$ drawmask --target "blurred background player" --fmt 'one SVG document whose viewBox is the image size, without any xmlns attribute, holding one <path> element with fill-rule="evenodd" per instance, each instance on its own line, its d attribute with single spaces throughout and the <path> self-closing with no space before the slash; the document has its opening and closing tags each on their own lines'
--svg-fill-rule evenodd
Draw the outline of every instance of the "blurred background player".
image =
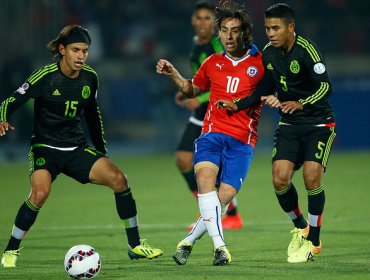
<svg viewBox="0 0 370 280">
<path fill-rule="evenodd" d="M 48 47 L 52 54 L 59 61 L 50 64 L 36 71 L 9 97 L 2 102 L 0 108 L 0 136 L 4 136 L 10 131 L 15 129 L 8 121 L 12 113 L 30 99 L 34 98 L 34 127 L 29 155 L 31 191 L 28 197 L 18 210 L 13 227 L 11 236 L 1 259 L 1 265 L 8 268 L 15 267 L 20 248 L 20 243 L 35 221 L 43 205 L 47 200 L 52 188 L 52 184 L 59 174 L 63 173 L 83 184 L 92 183 L 106 186 L 113 190 L 117 212 L 124 225 L 129 245 L 128 255 L 131 259 L 144 258 L 152 259 L 163 254 L 162 250 L 150 247 L 146 240 L 140 239 L 138 225 L 136 204 L 127 181 L 126 175 L 106 156 L 107 150 L 101 115 L 97 102 L 98 82 L 97 73 L 86 64 L 91 39 L 88 30 L 76 24 L 63 28 L 55 39 L 49 42 Z M 85 119 L 91 140 L 95 148 L 88 146 L 87 138 L 84 134 L 82 127 L 82 119 Z"/>
<path fill-rule="evenodd" d="M 220 39 L 225 50 L 221 53 L 213 54 L 204 61 L 192 80 L 185 79 L 171 63 L 164 59 L 160 59 L 157 64 L 157 73 L 169 76 L 183 94 L 189 98 L 193 98 L 205 91 L 211 91 L 206 115 L 203 122 L 202 133 L 196 140 L 194 144 L 194 166 L 199 193 L 198 202 L 201 215 L 191 231 L 178 245 L 173 257 L 177 264 L 182 265 L 186 263 L 194 244 L 207 231 L 213 242 L 214 248 L 213 266 L 225 265 L 231 262 L 231 256 L 225 242 L 221 220 L 232 200 L 240 190 L 247 175 L 254 153 L 254 147 L 257 141 L 257 129 L 262 103 L 257 104 L 253 107 L 234 113 L 219 107 L 214 104 L 218 99 L 225 98 L 229 100 L 245 97 L 252 93 L 262 79 L 264 71 L 261 54 L 253 43 L 251 17 L 245 9 L 232 1 L 223 1 L 215 11 L 215 19 L 219 32 Z M 215 185 L 219 185 L 217 193 Z"/>
<path fill-rule="evenodd" d="M 277 92 L 276 97 L 266 99 L 266 103 L 273 107 L 279 107 L 281 117 L 274 139 L 272 174 L 276 196 L 281 207 L 292 221 L 295 227 L 291 232 L 292 238 L 287 250 L 288 262 L 293 263 L 306 262 L 321 253 L 322 243 L 320 239 L 320 231 L 325 202 L 325 193 L 322 184 L 322 178 L 327 166 L 332 143 L 336 135 L 334 111 L 328 99 L 332 92 L 332 84 L 329 78 L 325 60 L 313 42 L 295 33 L 295 19 L 293 10 L 286 4 L 280 3 L 272 6 L 265 11 L 265 26 L 266 34 L 270 42 L 265 47 L 263 53 L 263 60 L 265 68 L 265 76 L 262 83 L 251 96 L 233 103 L 228 101 L 219 101 L 226 107 L 233 111 L 242 110 L 260 101 L 260 96 Z M 303 165 L 303 178 L 308 197 L 308 222 L 304 218 L 299 205 L 298 194 L 292 181 L 293 173 Z"/>
<path fill-rule="evenodd" d="M 183 94 L 179 91 L 175 96 L 175 102 L 180 106 L 193 111 L 186 126 L 176 152 L 176 164 L 191 191 L 197 200 L 198 189 L 194 174 L 193 161 L 193 144 L 195 140 L 200 135 L 204 117 L 206 113 L 207 109 L 210 92 L 207 91 L 195 98 L 189 99 L 185 98 Z M 211 3 L 207 1 L 198 1 L 195 5 L 192 17 L 192 23 L 195 32 L 194 43 L 190 56 L 190 60 L 193 74 L 197 72 L 200 66 L 208 56 L 215 53 L 219 53 L 223 51 L 223 46 L 215 33 L 214 12 L 215 6 Z M 237 210 L 237 200 L 236 196 L 230 204 L 226 214 L 223 218 L 222 223 L 224 229 L 240 229 L 243 225 L 243 221 Z M 194 224 L 190 224 L 187 229 L 191 230 Z"/>
</svg>

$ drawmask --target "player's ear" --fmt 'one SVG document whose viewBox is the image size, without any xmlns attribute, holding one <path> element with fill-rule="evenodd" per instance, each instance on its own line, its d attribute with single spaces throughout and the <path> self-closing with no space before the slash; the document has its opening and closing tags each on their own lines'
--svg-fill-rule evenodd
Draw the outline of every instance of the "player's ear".
<svg viewBox="0 0 370 280">
<path fill-rule="evenodd" d="M 65 48 L 66 47 L 62 44 L 59 44 L 58 48 L 59 52 L 62 56 L 64 56 L 66 51 Z"/>
<path fill-rule="evenodd" d="M 289 23 L 288 26 L 288 28 L 290 32 L 294 32 L 295 28 L 295 24 L 293 23 Z"/>
<path fill-rule="evenodd" d="M 193 14 L 191 20 L 192 26 L 195 27 L 196 21 L 195 14 Z"/>
</svg>

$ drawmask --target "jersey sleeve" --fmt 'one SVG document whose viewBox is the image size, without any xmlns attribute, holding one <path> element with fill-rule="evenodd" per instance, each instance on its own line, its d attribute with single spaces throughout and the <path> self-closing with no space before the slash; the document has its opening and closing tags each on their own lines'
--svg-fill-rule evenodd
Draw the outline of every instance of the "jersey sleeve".
<svg viewBox="0 0 370 280">
<path fill-rule="evenodd" d="M 244 98 L 233 101 L 237 104 L 238 110 L 243 110 L 249 107 L 252 107 L 256 105 L 260 102 L 261 102 L 261 97 L 264 96 L 270 95 L 274 93 L 276 89 L 275 83 L 271 73 L 266 67 L 265 63 L 263 60 L 264 70 L 264 75 L 261 81 L 258 85 L 256 89 L 248 96 Z"/>
<path fill-rule="evenodd" d="M 199 69 L 194 76 L 192 81 L 193 85 L 199 88 L 203 91 L 208 91 L 210 88 L 210 80 L 207 73 L 207 67 L 210 57 L 208 57 L 202 64 Z"/>
<path fill-rule="evenodd" d="M 38 80 L 33 83 L 29 80 L 39 71 L 35 71 L 22 85 L 7 98 L 3 100 L 0 106 L 0 122 L 8 121 L 11 114 L 28 101 L 29 99 L 34 98 L 41 94 L 43 86 L 43 80 Z"/>
<path fill-rule="evenodd" d="M 315 45 L 307 42 L 308 46 L 304 49 L 307 51 L 307 55 L 304 58 L 304 62 L 308 70 L 314 85 L 315 90 L 314 90 L 313 94 L 304 99 L 300 99 L 299 102 L 304 106 L 309 106 L 324 100 L 328 98 L 332 92 L 332 85 L 327 73 L 326 64 L 323 58 Z"/>
<path fill-rule="evenodd" d="M 88 103 L 84 110 L 84 115 L 85 119 L 89 132 L 91 140 L 95 148 L 100 152 L 104 154 L 107 154 L 106 141 L 104 131 L 102 118 L 100 110 L 97 103 L 98 84 L 97 77 L 92 90 L 95 94 L 90 96 Z"/>
</svg>

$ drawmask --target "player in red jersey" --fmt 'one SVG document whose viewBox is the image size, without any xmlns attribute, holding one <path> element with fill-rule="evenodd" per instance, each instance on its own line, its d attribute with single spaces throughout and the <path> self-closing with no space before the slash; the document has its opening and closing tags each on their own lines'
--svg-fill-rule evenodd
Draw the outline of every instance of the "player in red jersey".
<svg viewBox="0 0 370 280">
<path fill-rule="evenodd" d="M 214 243 L 214 265 L 224 265 L 230 263 L 231 256 L 225 244 L 220 216 L 226 212 L 228 205 L 239 191 L 246 177 L 254 152 L 254 147 L 257 141 L 257 126 L 262 104 L 260 103 L 251 108 L 237 112 L 231 112 L 215 106 L 215 102 L 219 99 L 233 100 L 245 97 L 251 94 L 263 77 L 263 71 L 262 57 L 256 46 L 252 44 L 253 40 L 251 32 L 252 25 L 250 16 L 246 10 L 233 2 L 229 1 L 223 3 L 221 7 L 216 8 L 215 15 L 216 24 L 219 30 L 219 35 L 225 51 L 220 54 L 214 54 L 206 59 L 192 80 L 185 79 L 171 63 L 163 58 L 159 60 L 156 67 L 157 73 L 169 76 L 186 98 L 193 98 L 205 91 L 210 90 L 210 100 L 203 124 L 202 133 L 194 144 L 194 165 L 199 193 L 198 200 L 201 215 L 191 232 L 178 244 L 177 249 L 173 257 L 176 262 L 181 265 L 186 263 L 194 244 L 207 230 Z M 215 186 L 218 181 L 219 189 L 217 194 Z"/>
</svg>

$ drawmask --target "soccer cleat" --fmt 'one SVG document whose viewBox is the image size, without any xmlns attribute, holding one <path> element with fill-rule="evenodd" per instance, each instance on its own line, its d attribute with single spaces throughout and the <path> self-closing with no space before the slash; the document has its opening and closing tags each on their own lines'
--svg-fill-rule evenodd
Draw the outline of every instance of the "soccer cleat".
<svg viewBox="0 0 370 280">
<path fill-rule="evenodd" d="M 226 246 L 220 246 L 214 250 L 214 256 L 213 265 L 216 266 L 225 265 L 230 263 L 231 261 L 231 255 L 229 252 L 229 251 Z"/>
<path fill-rule="evenodd" d="M 222 220 L 222 225 L 223 229 L 241 229 L 243 226 L 243 221 L 239 213 L 235 214 L 237 215 L 225 215 L 223 219 Z"/>
<path fill-rule="evenodd" d="M 287 253 L 288 257 L 289 256 L 300 248 L 305 237 L 306 238 L 308 236 L 309 230 L 309 225 L 307 225 L 307 227 L 303 229 L 295 228 L 289 232 L 292 234 L 292 239 L 288 246 Z"/>
<path fill-rule="evenodd" d="M 9 250 L 4 252 L 1 261 L 1 265 L 5 268 L 11 268 L 16 267 L 16 264 L 17 258 L 20 254 L 19 251 L 23 248 L 20 248 L 16 250 Z"/>
<path fill-rule="evenodd" d="M 143 258 L 152 259 L 160 256 L 164 253 L 163 252 L 161 249 L 153 248 L 148 244 L 146 239 L 140 239 L 140 245 L 136 246 L 135 248 L 131 248 L 129 247 L 128 255 L 130 259 L 136 259 Z"/>
<path fill-rule="evenodd" d="M 173 253 L 173 258 L 178 265 L 182 265 L 186 264 L 192 250 L 192 244 L 189 244 L 184 241 L 182 241 L 178 243 L 177 248 L 174 254 Z"/>
<path fill-rule="evenodd" d="M 311 241 L 304 239 L 302 244 L 300 248 L 295 252 L 290 255 L 287 260 L 290 263 L 301 263 L 306 262 L 309 260 L 313 260 L 313 257 L 319 255 L 322 249 L 322 245 L 321 240 L 319 246 L 314 246 Z"/>
</svg>

